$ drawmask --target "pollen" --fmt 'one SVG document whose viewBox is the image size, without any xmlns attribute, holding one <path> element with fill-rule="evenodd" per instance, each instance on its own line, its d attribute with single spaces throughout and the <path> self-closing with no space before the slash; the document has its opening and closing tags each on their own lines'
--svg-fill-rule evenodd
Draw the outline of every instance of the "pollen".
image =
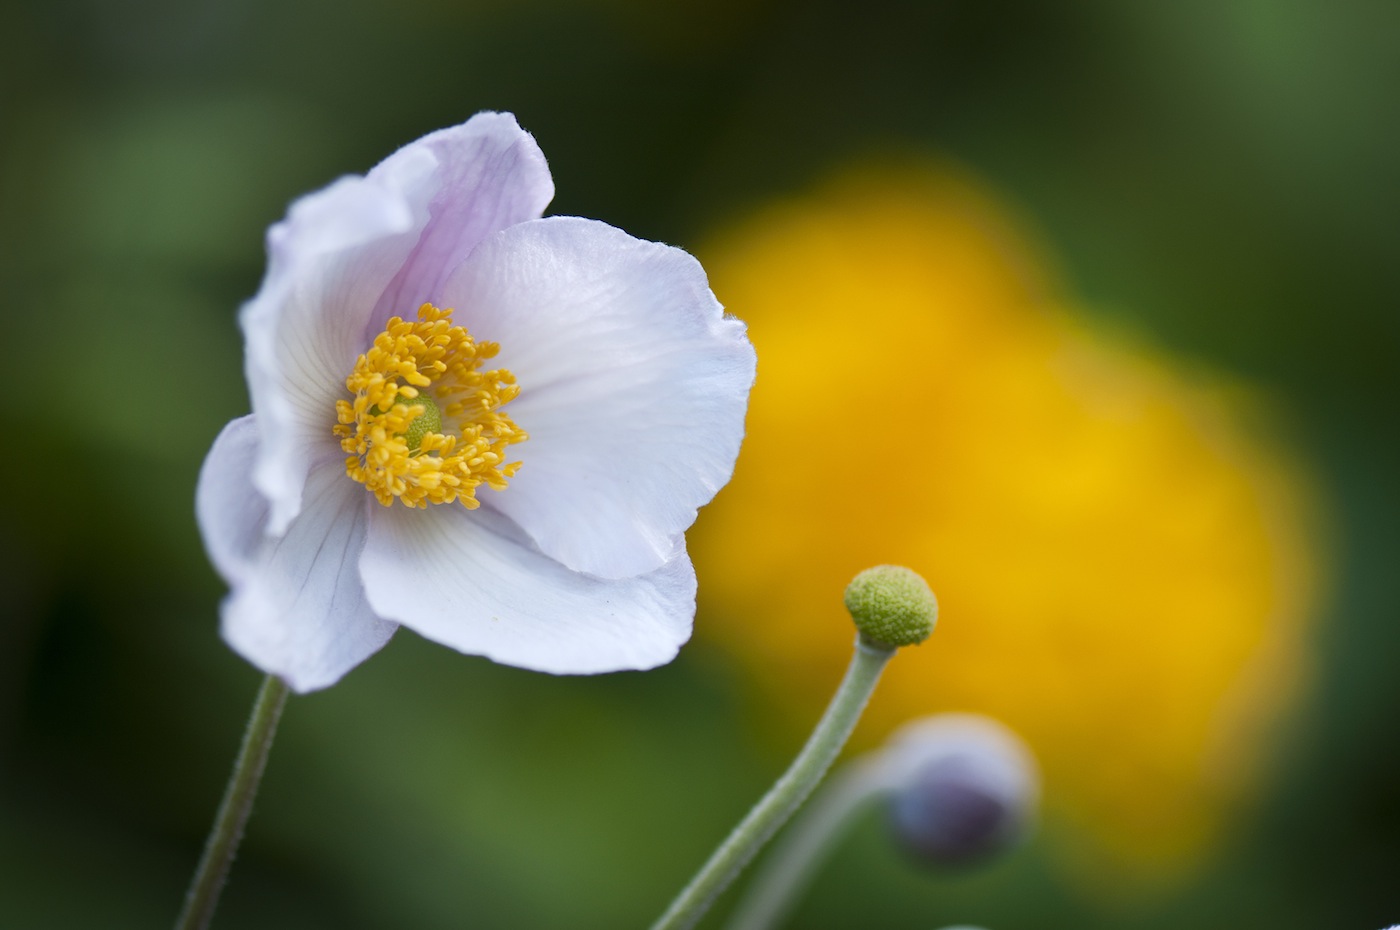
<svg viewBox="0 0 1400 930">
<path fill-rule="evenodd" d="M 335 433 L 346 453 L 347 476 L 365 485 L 382 505 L 391 506 L 396 499 L 412 509 L 456 501 L 469 509 L 478 508 L 477 489 L 482 485 L 502 491 L 521 464 L 506 461 L 508 447 L 529 437 L 500 409 L 520 393 L 514 374 L 503 368 L 484 370 L 482 365 L 500 352 L 497 343 L 475 341 L 465 327 L 452 324 L 452 311 L 424 303 L 415 323 L 392 317 L 366 353 L 360 355 L 345 383 L 351 399 L 337 400 Z"/>
</svg>

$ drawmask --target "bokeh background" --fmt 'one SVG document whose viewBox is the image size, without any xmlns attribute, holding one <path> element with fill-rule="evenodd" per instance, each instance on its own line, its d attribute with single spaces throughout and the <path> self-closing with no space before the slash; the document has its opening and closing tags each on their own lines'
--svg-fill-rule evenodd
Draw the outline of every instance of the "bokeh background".
<svg viewBox="0 0 1400 930">
<path fill-rule="evenodd" d="M 1038 833 L 1014 854 L 978 870 L 936 873 L 900 855 L 872 815 L 840 847 L 792 924 L 809 927 L 1378 928 L 1400 919 L 1400 673 L 1400 430 L 1397 425 L 1400 7 L 1380 2 L 1129 3 L 534 0 L 471 3 L 287 0 L 10 0 L 0 30 L 0 283 L 8 390 L 0 553 L 0 921 L 5 927 L 149 927 L 173 920 L 260 677 L 216 637 L 220 584 L 204 558 L 191 511 L 197 466 L 221 424 L 247 410 L 235 310 L 259 285 L 264 230 L 297 195 L 373 164 L 402 143 L 482 109 L 513 110 L 549 156 L 559 192 L 551 212 L 595 217 L 698 253 L 721 300 L 752 325 L 761 378 L 735 482 L 691 534 L 702 586 L 696 639 L 670 667 L 644 674 L 552 679 L 460 656 L 405 633 L 334 689 L 291 701 L 218 927 L 620 927 L 645 925 L 788 760 L 836 679 L 848 641 L 838 597 L 850 570 L 882 560 L 909 561 L 944 594 L 943 626 L 878 696 L 855 748 L 871 747 L 901 718 L 941 710 L 991 711 L 1025 734 L 1046 768 L 1046 807 Z"/>
</svg>

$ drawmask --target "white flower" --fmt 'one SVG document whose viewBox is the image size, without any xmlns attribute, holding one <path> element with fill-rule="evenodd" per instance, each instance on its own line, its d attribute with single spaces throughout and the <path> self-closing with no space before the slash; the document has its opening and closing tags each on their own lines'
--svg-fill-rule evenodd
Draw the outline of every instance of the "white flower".
<svg viewBox="0 0 1400 930">
<path fill-rule="evenodd" d="M 554 189 L 542 152 L 509 114 L 486 114 L 417 140 L 360 177 L 345 178 L 296 202 L 268 235 L 269 266 L 261 290 L 241 311 L 253 414 L 231 422 L 217 438 L 200 474 L 196 511 L 211 560 L 232 588 L 222 607 L 222 635 L 245 658 L 302 692 L 328 686 L 381 647 L 400 624 L 455 649 L 521 667 L 563 674 L 649 668 L 670 660 L 690 634 L 696 583 L 682 533 L 732 473 L 756 361 L 742 323 L 725 316 L 696 260 L 676 248 L 636 239 L 601 222 L 569 217 L 539 218 Z"/>
</svg>

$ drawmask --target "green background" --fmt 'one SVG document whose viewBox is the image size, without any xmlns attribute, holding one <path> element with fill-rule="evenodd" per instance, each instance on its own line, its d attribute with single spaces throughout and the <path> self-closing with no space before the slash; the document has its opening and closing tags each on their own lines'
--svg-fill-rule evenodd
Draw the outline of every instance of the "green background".
<svg viewBox="0 0 1400 930">
<path fill-rule="evenodd" d="M 548 154 L 559 194 L 550 212 L 598 217 L 640 236 L 687 246 L 766 197 L 798 191 L 852 155 L 884 151 L 948 154 L 975 168 L 1036 219 L 1084 303 L 1187 357 L 1238 373 L 1277 395 L 1326 497 L 1331 565 L 1314 688 L 1250 817 L 1203 876 L 1142 903 L 1109 907 L 1067 884 L 1035 842 L 995 867 L 961 875 L 930 875 L 897 856 L 874 821 L 857 829 L 798 918 L 800 926 L 925 928 L 970 921 L 998 930 L 1047 927 L 1363 928 L 1400 921 L 1400 610 L 1400 432 L 1396 414 L 1400 303 L 1400 5 L 1383 2 L 808 2 L 531 0 L 467 3 L 299 0 L 11 0 L 0 13 L 0 289 L 6 377 L 0 545 L 0 926 L 143 928 L 172 921 L 260 676 L 216 638 L 219 583 L 203 556 L 191 510 L 196 469 L 221 424 L 247 410 L 235 311 L 261 280 L 263 231 L 295 196 L 371 165 L 404 142 L 482 109 L 512 110 Z M 405 633 L 338 687 L 291 702 L 219 928 L 628 927 L 647 923 L 797 747 L 757 740 L 734 662 L 701 643 L 659 672 L 553 679 L 462 657 Z"/>
</svg>

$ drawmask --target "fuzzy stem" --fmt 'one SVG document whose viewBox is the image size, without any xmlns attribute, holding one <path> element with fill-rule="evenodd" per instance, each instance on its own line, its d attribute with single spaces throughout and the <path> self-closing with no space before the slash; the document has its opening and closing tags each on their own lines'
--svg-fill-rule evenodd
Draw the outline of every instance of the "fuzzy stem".
<svg viewBox="0 0 1400 930">
<path fill-rule="evenodd" d="M 278 722 L 288 694 L 288 686 L 274 675 L 267 675 L 257 696 L 234 768 L 176 925 L 176 930 L 203 930 L 208 927 L 244 831 L 264 768 Z"/>
<path fill-rule="evenodd" d="M 883 754 L 872 753 L 848 763 L 831 777 L 767 856 L 728 919 L 724 930 L 768 930 L 779 925 L 814 876 L 824 857 L 842 837 L 857 814 L 863 811 L 868 803 L 889 791 L 891 786 L 890 767 Z"/>
<path fill-rule="evenodd" d="M 685 930 L 695 925 L 721 893 L 816 787 L 846 742 L 894 650 L 857 638 L 853 659 L 833 699 L 800 753 L 786 772 L 733 831 L 654 925 L 651 930 Z"/>
</svg>

